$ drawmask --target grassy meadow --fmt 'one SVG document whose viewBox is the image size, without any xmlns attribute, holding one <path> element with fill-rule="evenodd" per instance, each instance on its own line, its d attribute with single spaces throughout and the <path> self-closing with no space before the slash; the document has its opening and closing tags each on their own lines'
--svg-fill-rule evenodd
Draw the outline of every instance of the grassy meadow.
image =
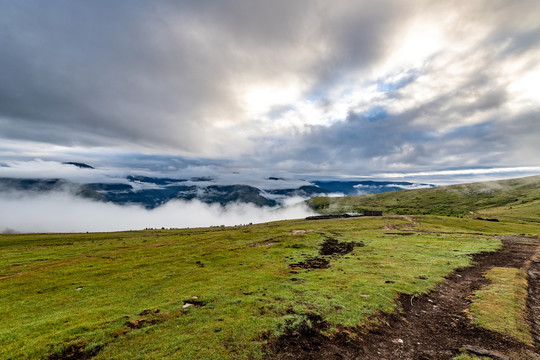
<svg viewBox="0 0 540 360">
<path fill-rule="evenodd" d="M 425 214 L 445 216 L 466 217 L 473 215 L 479 217 L 491 216 L 514 221 L 540 221 L 540 176 L 532 176 L 530 177 L 507 180 L 454 185 L 431 188 L 408 190 L 367 195 L 328 198 L 324 197 L 315 197 L 308 201 L 309 205 L 318 212 L 325 214 L 330 214 L 348 212 L 358 212 L 364 210 L 382 210 L 387 214 Z"/>
<path fill-rule="evenodd" d="M 498 222 L 479 219 L 477 213 L 463 217 L 426 215 L 410 217 L 393 216 L 319 220 L 294 220 L 246 226 L 230 227 L 79 234 L 0 234 L 0 359 L 59 359 L 69 354 L 78 354 L 79 358 L 112 359 L 259 359 L 263 357 L 266 342 L 311 321 L 314 313 L 330 324 L 326 335 L 346 331 L 345 326 L 369 327 L 377 324 L 377 313 L 399 311 L 394 303 L 400 293 L 419 294 L 431 289 L 455 268 L 471 264 L 471 254 L 500 249 L 501 241 L 488 235 L 522 234 L 539 236 L 538 213 L 524 211 L 515 216 L 499 203 L 488 215 L 502 219 Z M 351 252 L 320 254 L 321 245 L 331 240 Z M 538 199 L 521 204 L 536 209 Z"/>
</svg>

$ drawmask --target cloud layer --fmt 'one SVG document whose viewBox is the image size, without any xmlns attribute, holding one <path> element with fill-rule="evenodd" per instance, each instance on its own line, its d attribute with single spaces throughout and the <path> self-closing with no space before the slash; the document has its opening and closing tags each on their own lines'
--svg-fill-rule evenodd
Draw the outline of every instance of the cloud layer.
<svg viewBox="0 0 540 360">
<path fill-rule="evenodd" d="M 314 214 L 301 201 L 286 207 L 277 209 L 244 204 L 235 204 L 224 207 L 217 205 L 209 205 L 196 201 L 185 202 L 181 201 L 171 201 L 164 205 L 152 210 L 147 210 L 139 206 L 129 205 L 122 206 L 109 203 L 104 203 L 78 198 L 66 192 L 33 194 L 23 193 L 0 194 L 0 232 L 94 232 L 109 231 L 138 230 L 146 228 L 177 228 L 227 225 L 228 226 L 288 219 L 302 218 Z"/>
<path fill-rule="evenodd" d="M 221 167 L 277 170 L 299 173 L 335 173 L 364 175 L 385 172 L 419 172 L 436 169 L 523 166 L 538 166 L 540 67 L 540 3 L 534 0 L 431 1 L 426 0 L 342 1 L 255 1 L 251 0 L 201 1 L 135 0 L 127 2 L 98 0 L 85 2 L 64 1 L 46 2 L 28 0 L 0 1 L 0 140 L 0 156 L 5 159 L 62 158 L 70 160 L 93 156 L 105 162 L 112 153 L 115 162 L 125 154 L 163 154 L 188 158 L 199 166 L 219 163 Z"/>
</svg>

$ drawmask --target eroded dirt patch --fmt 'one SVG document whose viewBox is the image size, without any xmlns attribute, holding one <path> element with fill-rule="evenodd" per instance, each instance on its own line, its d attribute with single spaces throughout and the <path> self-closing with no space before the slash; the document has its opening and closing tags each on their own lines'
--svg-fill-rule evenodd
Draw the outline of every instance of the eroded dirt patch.
<svg viewBox="0 0 540 360">
<path fill-rule="evenodd" d="M 336 255 L 340 256 L 344 255 L 353 251 L 355 247 L 363 247 L 365 243 L 359 242 L 339 242 L 336 238 L 327 237 L 325 241 L 321 244 L 319 252 L 320 255 Z"/>
<path fill-rule="evenodd" d="M 319 257 L 310 257 L 312 258 L 308 258 L 303 261 L 289 265 L 290 268 L 295 269 L 325 269 L 330 267 L 329 264 L 329 260 Z"/>
<path fill-rule="evenodd" d="M 383 325 L 364 333 L 358 328 L 341 329 L 333 338 L 320 334 L 287 334 L 269 343 L 267 347 L 267 359 L 397 359 L 416 360 L 451 359 L 459 354 L 463 347 L 482 349 L 492 354 L 501 354 L 511 359 L 540 359 L 538 353 L 540 317 L 538 307 L 540 299 L 540 286 L 537 281 L 540 274 L 540 262 L 530 261 L 530 300 L 529 308 L 534 308 L 530 317 L 533 327 L 536 340 L 535 348 L 496 333 L 476 327 L 467 312 L 470 304 L 470 295 L 489 282 L 482 275 L 493 266 L 522 268 L 534 255 L 540 244 L 540 240 L 520 237 L 500 237 L 504 244 L 504 248 L 494 253 L 485 253 L 474 256 L 476 266 L 458 269 L 432 292 L 421 296 L 401 295 L 398 300 L 399 313 L 384 316 L 379 320 Z M 534 247 L 523 242 L 535 243 Z"/>
<path fill-rule="evenodd" d="M 85 343 L 75 343 L 66 347 L 62 352 L 58 354 L 52 354 L 46 359 L 51 360 L 81 360 L 90 359 L 94 357 L 101 351 L 101 347 L 96 347 L 92 349 L 88 350 Z"/>
<path fill-rule="evenodd" d="M 124 329 L 121 332 L 121 336 L 130 331 L 129 330 L 130 328 L 131 330 L 138 329 L 160 323 L 165 320 L 165 315 L 161 314 L 160 309 L 146 309 L 137 315 L 141 316 L 137 319 L 126 321 L 124 324 L 128 329 Z"/>
<path fill-rule="evenodd" d="M 330 267 L 330 262 L 329 258 L 335 258 L 340 257 L 353 251 L 355 247 L 363 247 L 365 243 L 359 242 L 340 242 L 336 239 L 331 237 L 326 237 L 324 242 L 320 245 L 319 254 L 320 256 L 309 257 L 302 261 L 297 263 L 290 264 L 289 267 L 293 269 L 325 269 Z"/>
</svg>

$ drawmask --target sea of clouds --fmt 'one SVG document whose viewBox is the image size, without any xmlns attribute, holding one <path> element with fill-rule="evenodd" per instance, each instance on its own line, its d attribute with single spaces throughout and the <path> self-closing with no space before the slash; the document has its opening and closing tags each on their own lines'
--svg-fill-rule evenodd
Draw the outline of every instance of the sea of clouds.
<svg viewBox="0 0 540 360">
<path fill-rule="evenodd" d="M 96 232 L 134 230 L 149 228 L 176 228 L 218 226 L 223 225 L 228 226 L 288 219 L 303 218 L 314 213 L 299 199 L 288 199 L 287 204 L 282 208 L 260 207 L 250 204 L 232 204 L 225 206 L 214 204 L 209 205 L 196 200 L 192 201 L 171 201 L 157 208 L 149 210 L 137 205 L 120 205 L 95 201 L 77 197 L 67 192 L 35 193 L 12 192 L 0 194 L 0 232 L 8 233 L 65 232 Z"/>
</svg>

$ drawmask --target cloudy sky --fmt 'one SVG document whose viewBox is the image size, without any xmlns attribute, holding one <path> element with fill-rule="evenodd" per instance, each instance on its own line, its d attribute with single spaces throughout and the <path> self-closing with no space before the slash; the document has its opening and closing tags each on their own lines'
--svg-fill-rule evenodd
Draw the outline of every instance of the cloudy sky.
<svg viewBox="0 0 540 360">
<path fill-rule="evenodd" d="M 80 161 L 100 166 L 178 171 L 189 168 L 260 173 L 318 177 L 420 178 L 478 176 L 506 177 L 540 173 L 540 2 L 536 0 L 485 0 L 463 1 L 402 0 L 272 0 L 86 0 L 0 0 L 0 173 L 28 161 Z"/>
</svg>

